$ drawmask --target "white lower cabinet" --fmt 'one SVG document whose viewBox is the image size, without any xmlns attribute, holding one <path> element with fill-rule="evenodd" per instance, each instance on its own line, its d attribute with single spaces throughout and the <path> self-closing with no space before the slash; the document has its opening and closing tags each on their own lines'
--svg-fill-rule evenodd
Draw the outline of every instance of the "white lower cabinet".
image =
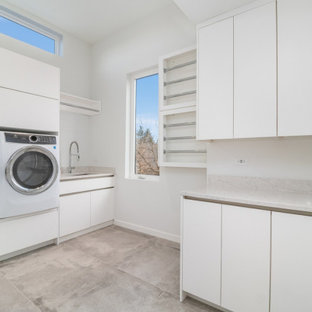
<svg viewBox="0 0 312 312">
<path fill-rule="evenodd" d="M 312 217 L 273 212 L 272 219 L 272 277 L 271 312 L 294 312 L 292 311 L 308 312 L 312 312 Z"/>
<path fill-rule="evenodd" d="M 232 311 L 247 312 L 269 312 L 270 284 L 270 234 L 271 212 L 269 211 L 224 205 L 222 207 L 222 285 L 221 306 Z"/>
<path fill-rule="evenodd" d="M 215 304 L 220 305 L 221 261 L 221 205 L 212 203 L 189 200 L 184 200 L 182 215 L 182 238 L 183 242 L 182 247 L 183 250 L 182 255 L 182 290 Z"/>
<path fill-rule="evenodd" d="M 90 193 L 91 199 L 91 226 L 97 225 L 114 219 L 114 189 L 110 188 L 112 189 L 97 190 Z"/>
<path fill-rule="evenodd" d="M 60 197 L 60 237 L 61 237 L 87 229 L 93 226 L 99 225 L 114 219 L 114 188 L 103 189 L 90 191 L 74 194 L 68 194 Z"/>
<path fill-rule="evenodd" d="M 74 195 L 62 196 L 60 199 L 60 236 L 63 236 L 86 229 L 90 226 L 90 192 L 75 194 Z"/>
<path fill-rule="evenodd" d="M 0 219 L 0 257 L 5 256 L 13 252 L 15 252 L 58 238 L 58 215 L 57 208 L 49 211 L 45 211 L 38 214 L 9 219 Z"/>
<path fill-rule="evenodd" d="M 215 304 L 228 311 L 239 312 L 312 312 L 312 217 L 252 208 L 218 204 L 194 199 L 183 199 L 181 212 L 182 225 L 181 230 L 181 300 L 186 295 L 193 295 L 210 303 Z"/>
</svg>

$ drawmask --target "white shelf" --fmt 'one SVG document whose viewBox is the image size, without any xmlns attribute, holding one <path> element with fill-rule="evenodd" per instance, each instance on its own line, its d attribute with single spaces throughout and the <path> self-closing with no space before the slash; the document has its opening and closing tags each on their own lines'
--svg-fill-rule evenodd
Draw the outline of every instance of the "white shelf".
<svg viewBox="0 0 312 312">
<path fill-rule="evenodd" d="M 195 47 L 190 47 L 160 58 L 159 67 L 159 96 L 160 100 L 159 109 L 159 167 L 171 167 L 206 168 L 206 153 L 207 148 L 206 143 L 196 140 L 196 92 L 197 88 L 196 57 L 196 51 Z"/>
<path fill-rule="evenodd" d="M 96 115 L 101 113 L 101 102 L 97 100 L 93 100 L 73 95 L 67 93 L 61 92 L 60 98 L 61 110 L 90 116 Z"/>
<path fill-rule="evenodd" d="M 186 108 L 182 108 L 171 110 L 160 111 L 160 117 L 159 121 L 160 125 L 159 142 L 159 166 L 164 167 L 178 167 L 201 168 L 206 168 L 206 151 L 207 147 L 206 142 L 203 142 L 196 140 L 196 107 L 188 107 Z"/>
<path fill-rule="evenodd" d="M 195 106 L 196 104 L 197 75 L 196 68 L 196 50 L 194 46 L 190 48 L 184 49 L 172 54 L 164 56 L 159 59 L 159 96 L 160 100 L 159 105 L 161 111 L 172 109 Z"/>
</svg>

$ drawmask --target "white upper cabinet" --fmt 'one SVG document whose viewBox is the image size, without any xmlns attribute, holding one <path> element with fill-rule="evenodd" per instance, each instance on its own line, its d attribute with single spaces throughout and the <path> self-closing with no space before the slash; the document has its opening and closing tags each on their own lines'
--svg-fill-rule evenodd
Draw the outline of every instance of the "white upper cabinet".
<svg viewBox="0 0 312 312">
<path fill-rule="evenodd" d="M 312 39 L 312 0 L 278 0 L 278 31 L 279 79 L 278 86 L 279 92 L 278 113 L 279 117 L 278 130 L 278 136 L 307 135 L 312 135 L 312 124 L 311 120 L 312 114 Z"/>
<path fill-rule="evenodd" d="M 276 6 L 274 2 L 268 4 L 238 15 L 234 17 L 234 138 L 262 137 L 275 137 L 277 128 L 276 123 L 276 93 L 277 88 L 276 71 L 276 65 L 277 61 L 276 54 Z"/>
<path fill-rule="evenodd" d="M 197 139 L 201 140 L 214 139 L 224 139 L 233 137 L 233 18 L 229 18 L 198 29 L 198 96 L 197 119 Z"/>
<path fill-rule="evenodd" d="M 224 18 L 220 17 L 220 21 L 211 22 L 198 28 L 198 120 L 197 139 L 217 139 L 240 138 L 273 137 L 277 135 L 277 52 L 276 29 L 276 6 L 274 1 L 261 6 L 244 8 L 239 12 L 234 12 L 232 17 Z"/>
<path fill-rule="evenodd" d="M 0 87 L 11 89 L 59 100 L 60 96 L 60 69 L 50 65 L 16 53 L 6 49 L 0 48 Z"/>
</svg>

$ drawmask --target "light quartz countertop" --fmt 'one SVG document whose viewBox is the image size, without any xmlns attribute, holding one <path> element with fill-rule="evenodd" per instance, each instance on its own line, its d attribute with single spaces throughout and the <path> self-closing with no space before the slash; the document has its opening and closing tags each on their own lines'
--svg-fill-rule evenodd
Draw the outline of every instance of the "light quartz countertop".
<svg viewBox="0 0 312 312">
<path fill-rule="evenodd" d="M 107 177 L 115 176 L 115 172 L 114 168 L 101 167 L 86 166 L 82 167 L 75 167 L 70 174 L 68 168 L 61 168 L 61 172 L 60 181 L 69 181 L 74 180 L 89 179 Z"/>
<path fill-rule="evenodd" d="M 312 181 L 270 179 L 245 177 L 210 176 L 208 179 L 207 187 L 200 189 L 181 192 L 185 198 L 202 200 L 230 205 L 235 205 L 268 210 L 308 215 L 312 215 Z"/>
</svg>

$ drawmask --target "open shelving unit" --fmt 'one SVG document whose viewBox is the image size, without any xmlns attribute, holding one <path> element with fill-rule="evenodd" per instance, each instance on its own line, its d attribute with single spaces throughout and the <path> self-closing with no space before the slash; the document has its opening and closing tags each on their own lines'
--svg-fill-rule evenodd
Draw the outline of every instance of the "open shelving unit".
<svg viewBox="0 0 312 312">
<path fill-rule="evenodd" d="M 172 109 L 191 106 L 195 106 L 196 104 L 196 49 L 192 48 L 193 49 L 187 49 L 161 58 L 159 64 L 160 99 L 160 110 L 167 109 Z"/>
<path fill-rule="evenodd" d="M 60 107 L 62 111 L 66 111 L 85 115 L 90 116 L 92 116 L 97 115 L 101 113 L 101 102 L 97 100 L 93 100 L 86 98 L 81 97 L 63 92 L 61 92 L 60 97 Z"/>
<path fill-rule="evenodd" d="M 196 140 L 196 91 L 197 84 L 196 61 L 196 49 L 192 47 L 171 54 L 161 58 L 159 64 L 159 122 L 160 126 L 159 133 L 159 166 L 168 167 L 181 167 L 206 168 L 206 142 L 201 142 Z"/>
</svg>

